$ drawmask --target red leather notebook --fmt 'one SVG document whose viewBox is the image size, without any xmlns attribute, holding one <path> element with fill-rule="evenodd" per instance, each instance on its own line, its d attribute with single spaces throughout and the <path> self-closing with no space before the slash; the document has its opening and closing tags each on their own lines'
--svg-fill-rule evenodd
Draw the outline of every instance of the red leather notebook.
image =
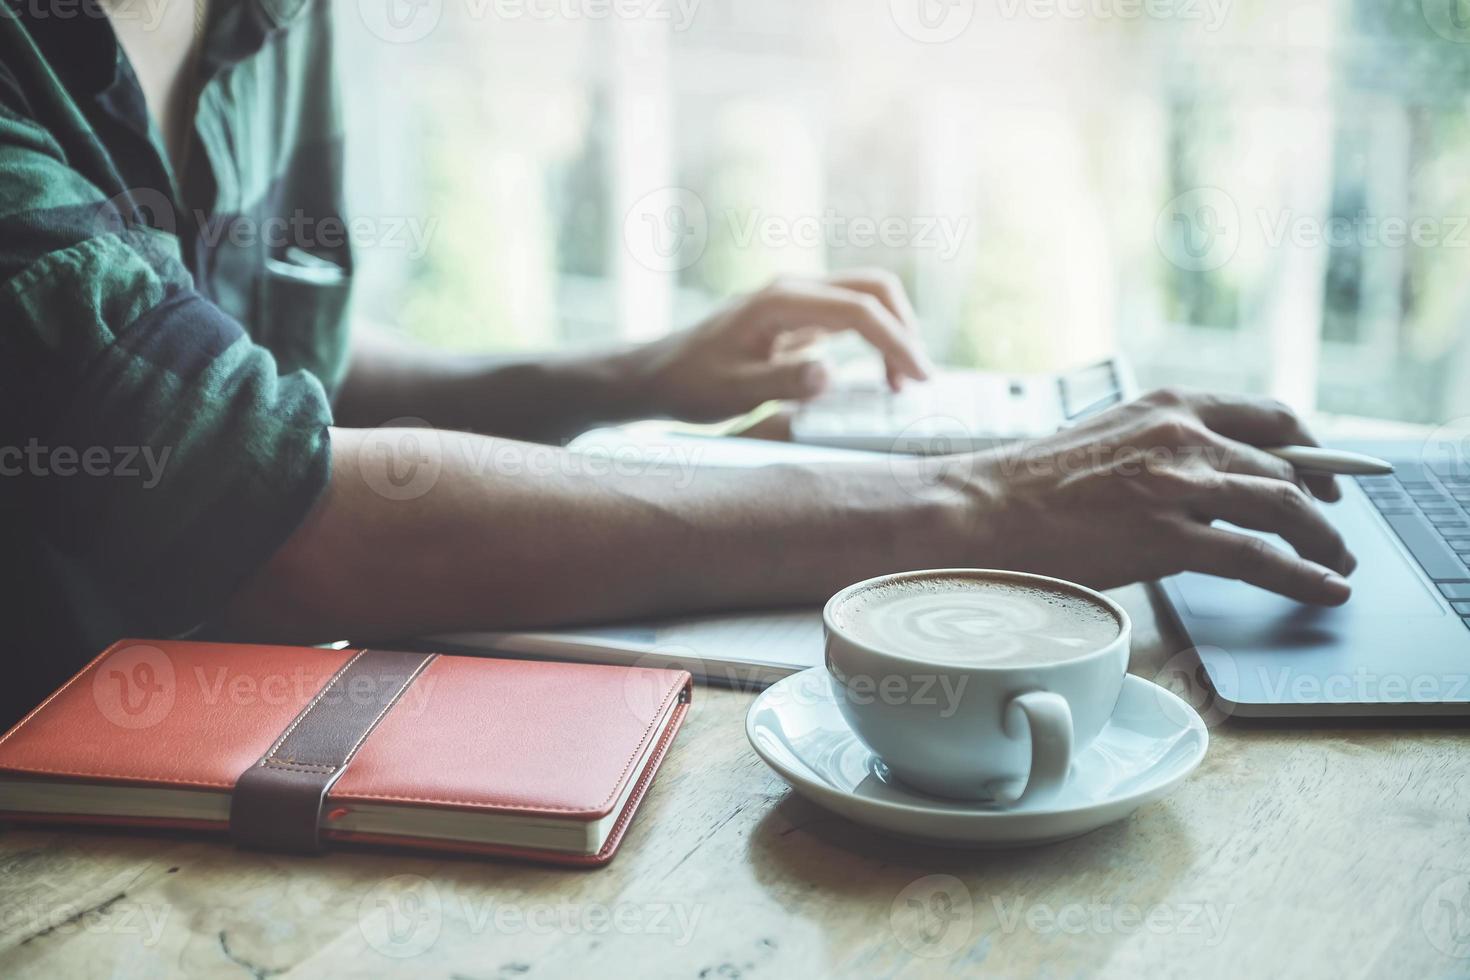
<svg viewBox="0 0 1470 980">
<path fill-rule="evenodd" d="M 0 739 L 0 815 L 13 820 L 226 831 L 241 845 L 303 853 L 346 842 L 502 855 L 581 865 L 601 865 L 612 857 L 685 716 L 692 689 L 685 671 L 492 659 L 394 651 L 127 640 L 114 644 Z"/>
</svg>

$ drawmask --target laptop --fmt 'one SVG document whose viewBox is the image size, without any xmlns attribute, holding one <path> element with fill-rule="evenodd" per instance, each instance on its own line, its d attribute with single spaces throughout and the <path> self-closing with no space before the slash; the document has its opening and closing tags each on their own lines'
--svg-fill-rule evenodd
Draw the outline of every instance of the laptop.
<svg viewBox="0 0 1470 980">
<path fill-rule="evenodd" d="M 1000 372 L 945 370 L 929 382 L 911 384 L 895 394 L 880 379 L 842 385 L 796 407 L 791 422 L 792 441 L 808 445 L 882 452 L 941 453 L 982 450 L 1018 440 L 1046 436 L 1137 395 L 1136 386 L 1125 359 L 1116 357 L 1063 372 L 1043 374 L 1005 374 Z"/>
<path fill-rule="evenodd" d="M 1345 499 L 1323 509 L 1359 559 L 1352 600 L 1337 609 L 1309 607 L 1242 583 L 1199 574 L 1178 575 L 1159 583 L 1173 615 L 1191 642 L 1176 665 L 1201 673 L 1212 689 L 1213 709 L 1236 716 L 1261 718 L 1470 715 L 1470 490 L 1470 468 L 1445 445 L 1442 456 L 1419 442 L 1344 442 L 1340 447 L 1392 460 L 1397 470 L 1391 477 L 1339 478 Z M 792 436 L 799 442 L 845 448 L 911 452 L 960 452 L 1046 435 L 1136 394 L 1126 362 L 1116 358 L 1063 374 L 1017 377 L 975 372 L 945 372 L 934 382 L 894 396 L 877 388 L 837 391 L 796 410 Z"/>
<path fill-rule="evenodd" d="M 1423 442 L 1343 442 L 1340 447 L 1393 461 L 1396 473 L 1382 477 L 1339 477 L 1344 500 L 1322 508 L 1360 561 L 1352 579 L 1354 595 L 1344 606 L 1328 609 L 1306 606 L 1238 582 L 1189 572 L 1160 583 L 1176 618 L 1194 646 L 1186 655 L 1199 663 L 1223 712 L 1245 718 L 1470 715 L 1470 503 L 1470 468 L 1462 459 L 1427 451 Z"/>
</svg>

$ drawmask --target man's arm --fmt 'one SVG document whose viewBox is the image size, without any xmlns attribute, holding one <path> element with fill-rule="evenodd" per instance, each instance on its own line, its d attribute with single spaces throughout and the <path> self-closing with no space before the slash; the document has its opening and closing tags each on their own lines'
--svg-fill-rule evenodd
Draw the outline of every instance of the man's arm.
<svg viewBox="0 0 1470 980">
<path fill-rule="evenodd" d="M 851 270 L 816 279 L 780 280 L 755 293 L 736 298 L 693 327 L 649 343 L 596 351 L 508 357 L 475 357 L 434 352 L 368 327 L 355 339 L 349 372 L 334 408 L 339 425 L 368 428 L 396 420 L 419 420 L 437 427 L 557 444 L 596 424 L 659 416 L 706 422 L 739 415 L 770 399 L 803 399 L 818 394 L 828 382 L 825 370 L 807 348 L 822 334 L 847 331 L 861 335 L 883 358 L 890 383 L 897 387 L 905 378 L 925 378 L 930 368 L 919 339 L 917 319 L 897 277 L 879 270 Z"/>
<path fill-rule="evenodd" d="M 333 472 L 328 492 L 282 550 L 235 598 L 228 618 L 241 631 L 287 640 L 375 639 L 439 631 L 547 626 L 610 618 L 820 601 L 845 584 L 880 573 L 923 567 L 998 567 L 1047 573 L 1102 588 L 1192 570 L 1238 578 L 1307 602 L 1337 604 L 1347 600 L 1354 558 L 1302 489 L 1290 467 L 1254 446 L 1311 441 L 1292 415 L 1274 403 L 1162 391 L 1018 451 L 927 459 L 896 457 L 867 462 L 682 472 L 667 466 L 631 473 L 558 449 L 429 430 L 332 430 Z M 1216 520 L 1281 535 L 1296 553 L 1211 525 Z M 1319 482 L 1317 495 L 1331 499 L 1335 488 Z"/>
<path fill-rule="evenodd" d="M 334 404 L 335 419 L 344 427 L 367 428 L 413 419 L 441 428 L 495 435 L 539 443 L 560 443 L 593 426 L 659 414 L 646 389 L 637 382 L 635 348 L 623 347 L 592 352 L 497 356 L 474 356 L 436 351 L 369 324 L 356 325 L 349 370 Z"/>
<path fill-rule="evenodd" d="M 235 599 L 229 619 L 251 633 L 286 639 L 385 638 L 432 631 L 548 625 L 681 612 L 817 601 L 852 579 L 959 556 L 976 542 L 953 524 L 958 511 L 944 502 L 907 493 L 901 482 L 885 478 L 887 462 L 840 467 L 791 465 L 742 470 L 612 466 L 565 450 L 445 431 L 333 429 L 333 479 L 318 507 L 282 550 Z"/>
<path fill-rule="evenodd" d="M 0 480 L 0 509 L 36 562 L 25 573 L 42 579 L 47 596 L 68 609 L 68 628 L 163 636 L 191 631 L 225 604 L 244 578 L 270 557 L 311 508 L 328 481 L 330 409 L 318 379 L 302 371 L 279 377 L 270 353 L 253 344 L 243 327 L 196 290 L 174 235 L 149 226 L 162 192 L 145 188 L 108 193 L 71 166 L 58 139 L 34 118 L 11 65 L 39 74 L 22 27 L 0 16 L 0 50 L 23 53 L 0 67 L 0 335 L 0 443 L 5 458 Z M 20 450 L 36 456 L 18 463 Z"/>
</svg>

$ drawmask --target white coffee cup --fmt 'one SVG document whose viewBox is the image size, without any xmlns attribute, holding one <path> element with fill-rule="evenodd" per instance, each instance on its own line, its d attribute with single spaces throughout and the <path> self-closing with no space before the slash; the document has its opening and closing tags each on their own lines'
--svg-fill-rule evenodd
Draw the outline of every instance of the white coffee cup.
<svg viewBox="0 0 1470 980">
<path fill-rule="evenodd" d="M 1045 803 L 1064 785 L 1074 758 L 1093 741 L 1113 713 L 1127 670 L 1132 626 L 1125 610 L 1106 596 L 1076 584 L 1043 576 L 1001 570 L 937 569 L 881 576 L 851 585 L 834 595 L 823 608 L 827 668 L 834 679 L 840 709 L 852 729 L 900 781 L 926 793 L 958 799 L 992 801 L 1000 805 Z M 953 654 L 938 656 L 921 641 L 903 642 L 904 622 L 886 632 L 870 630 L 862 617 L 875 596 L 900 596 L 943 585 L 967 591 L 971 581 L 976 589 L 1047 599 L 1071 610 L 1070 622 L 1080 621 L 1078 601 L 1116 618 L 1116 634 L 1095 644 L 1059 628 L 1046 635 L 1051 606 L 1044 606 L 1034 633 L 1021 635 L 1025 656 L 981 656 L 981 648 L 995 652 L 990 637 L 978 631 L 974 662 Z M 1050 660 L 1035 648 L 1055 643 L 1064 644 Z M 1104 625 L 1093 624 L 1097 639 L 1107 633 Z"/>
</svg>

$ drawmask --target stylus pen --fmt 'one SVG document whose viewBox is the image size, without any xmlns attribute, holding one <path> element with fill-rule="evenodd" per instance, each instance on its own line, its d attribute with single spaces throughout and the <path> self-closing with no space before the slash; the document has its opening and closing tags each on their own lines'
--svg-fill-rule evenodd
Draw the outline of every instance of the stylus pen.
<svg viewBox="0 0 1470 980">
<path fill-rule="evenodd" d="M 1263 450 L 1289 463 L 1299 471 L 1345 475 L 1386 475 L 1394 472 L 1394 465 L 1381 459 L 1363 454 L 1315 447 L 1290 445 L 1274 447 L 1267 447 Z"/>
</svg>

